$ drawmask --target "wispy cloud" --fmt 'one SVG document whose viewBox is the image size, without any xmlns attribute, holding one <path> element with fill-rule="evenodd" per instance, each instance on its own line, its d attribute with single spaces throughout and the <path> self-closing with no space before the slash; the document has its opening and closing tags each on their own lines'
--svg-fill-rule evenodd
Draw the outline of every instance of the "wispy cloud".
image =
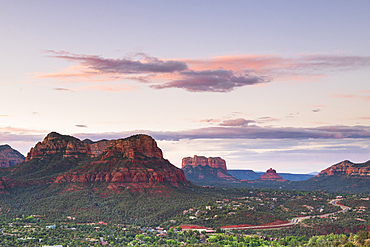
<svg viewBox="0 0 370 247">
<path fill-rule="evenodd" d="M 177 88 L 186 90 L 190 92 L 229 92 L 240 87 L 263 84 L 279 81 L 296 80 L 314 80 L 322 76 L 326 76 L 339 71 L 351 71 L 370 67 L 370 57 L 332 54 L 306 54 L 289 57 L 285 57 L 277 55 L 243 55 L 214 57 L 207 59 L 162 59 L 150 56 L 144 53 L 134 53 L 122 58 L 112 59 L 96 55 L 74 54 L 69 52 L 48 50 L 49 56 L 77 63 L 65 71 L 52 74 L 38 74 L 34 77 L 65 79 L 75 78 L 102 83 L 109 81 L 127 80 L 150 84 L 151 88 L 156 89 Z"/>
<path fill-rule="evenodd" d="M 322 111 L 319 109 L 314 109 L 311 111 L 316 113 Z"/>
<path fill-rule="evenodd" d="M 84 125 L 78 124 L 74 126 L 77 126 L 75 127 L 83 128 L 87 128 L 87 125 Z"/>
<path fill-rule="evenodd" d="M 57 88 L 53 88 L 53 90 L 57 91 L 61 91 L 74 92 L 73 90 L 65 88 L 61 88 L 59 87 Z"/>
</svg>

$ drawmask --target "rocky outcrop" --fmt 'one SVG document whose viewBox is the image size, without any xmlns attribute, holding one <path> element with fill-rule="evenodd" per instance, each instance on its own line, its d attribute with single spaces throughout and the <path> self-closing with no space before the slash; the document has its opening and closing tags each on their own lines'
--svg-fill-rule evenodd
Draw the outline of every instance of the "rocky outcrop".
<svg viewBox="0 0 370 247">
<path fill-rule="evenodd" d="M 239 182 L 239 180 L 228 173 L 225 160 L 219 157 L 209 157 L 209 158 L 202 156 L 198 156 L 194 155 L 194 157 L 186 157 L 182 159 L 182 169 L 185 173 L 185 178 L 193 182 L 200 183 L 204 184 L 209 182 L 214 183 L 232 183 Z"/>
<path fill-rule="evenodd" d="M 91 143 L 90 146 L 91 153 L 92 153 L 94 157 L 96 157 L 100 155 L 100 154 L 104 152 L 104 150 L 113 142 L 110 140 L 102 140 L 100 141 Z"/>
<path fill-rule="evenodd" d="M 117 186 L 130 187 L 135 184 L 134 188 L 145 188 L 154 184 L 167 184 L 174 187 L 192 184 L 185 179 L 184 172 L 170 163 L 169 161 L 163 158 L 162 151 L 158 148 L 155 140 L 149 136 L 145 135 L 136 135 L 128 138 L 111 141 L 109 145 L 103 153 L 96 158 L 92 162 L 86 163 L 83 167 L 79 167 L 69 172 L 58 175 L 54 183 L 90 183 L 103 182 L 116 184 L 110 188 L 116 188 Z"/>
<path fill-rule="evenodd" d="M 222 169 L 227 172 L 227 169 L 225 160 L 219 157 L 212 157 L 206 158 L 208 157 L 194 155 L 194 157 L 186 157 L 182 159 L 182 168 L 184 168 L 187 166 L 195 167 L 200 166 L 208 166 L 214 168 L 218 168 Z"/>
<path fill-rule="evenodd" d="M 116 140 L 111 143 L 106 150 L 103 158 L 106 157 L 113 156 L 118 154 L 122 156 L 127 158 L 134 159 L 140 157 L 147 157 L 152 158 L 163 159 L 163 155 L 161 149 L 158 148 L 155 140 L 149 136 L 145 135 L 137 135 L 124 139 Z"/>
<path fill-rule="evenodd" d="M 314 178 L 328 177 L 335 176 L 345 176 L 351 178 L 365 178 L 370 179 L 370 160 L 364 163 L 358 164 L 353 163 L 350 161 L 346 160 L 334 165 L 333 165 L 326 169 L 320 172 L 318 175 L 314 176 Z"/>
<path fill-rule="evenodd" d="M 0 145 L 0 167 L 8 167 L 16 165 L 24 161 L 25 159 L 25 158 L 21 153 L 16 150 L 12 149 L 9 145 Z"/>
<path fill-rule="evenodd" d="M 282 182 L 287 181 L 281 177 L 281 176 L 276 173 L 276 170 L 275 170 L 271 168 L 267 170 L 265 174 L 264 174 L 258 179 L 261 180 L 267 181 L 265 180 L 271 181 L 275 181 Z"/>
<path fill-rule="evenodd" d="M 42 158 L 44 155 L 55 154 L 61 154 L 65 157 L 77 157 L 82 154 L 86 154 L 92 156 L 93 156 L 89 144 L 85 143 L 74 137 L 60 134 L 55 132 L 52 132 L 47 135 L 43 141 L 36 144 L 28 153 L 25 162 L 38 158 Z"/>
</svg>

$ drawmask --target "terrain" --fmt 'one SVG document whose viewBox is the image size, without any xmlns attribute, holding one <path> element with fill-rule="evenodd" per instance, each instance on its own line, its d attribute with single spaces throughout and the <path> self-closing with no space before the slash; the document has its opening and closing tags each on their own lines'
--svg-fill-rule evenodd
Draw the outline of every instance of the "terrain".
<svg viewBox="0 0 370 247">
<path fill-rule="evenodd" d="M 8 167 L 16 165 L 24 161 L 25 159 L 25 158 L 21 153 L 16 150 L 12 148 L 8 145 L 0 145 L 0 168 L 3 167 Z"/>
</svg>

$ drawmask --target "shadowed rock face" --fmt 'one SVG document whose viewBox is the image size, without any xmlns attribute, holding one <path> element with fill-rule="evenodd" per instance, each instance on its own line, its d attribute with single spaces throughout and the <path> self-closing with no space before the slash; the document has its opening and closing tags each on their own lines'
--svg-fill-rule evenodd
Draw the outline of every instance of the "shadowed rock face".
<svg viewBox="0 0 370 247">
<path fill-rule="evenodd" d="M 281 176 L 276 173 L 276 170 L 275 170 L 271 168 L 267 170 L 265 174 L 264 174 L 258 179 L 261 180 L 278 181 L 280 182 L 287 181 L 281 177 Z"/>
<path fill-rule="evenodd" d="M 16 165 L 24 161 L 25 157 L 20 153 L 16 150 L 12 149 L 9 145 L 0 145 L 0 167 L 8 167 Z"/>
<path fill-rule="evenodd" d="M 227 169 L 225 160 L 219 157 L 212 157 L 206 158 L 208 157 L 194 155 L 194 157 L 186 157 L 182 159 L 182 168 L 183 168 L 187 166 L 197 167 L 198 166 L 208 166 L 214 168 L 218 168 L 222 169 L 227 172 Z"/>
<path fill-rule="evenodd" d="M 334 176 L 346 176 L 350 178 L 365 178 L 370 179 L 370 161 L 364 162 L 366 163 L 356 164 L 351 162 L 351 161 L 346 160 L 334 165 L 333 165 L 326 169 L 321 171 L 318 175 L 314 176 L 314 178 L 318 178 Z"/>
<path fill-rule="evenodd" d="M 191 185 L 191 182 L 187 181 L 183 171 L 171 164 L 168 160 L 164 159 L 161 149 L 158 148 L 156 142 L 152 137 L 145 135 L 136 135 L 128 138 L 116 140 L 105 140 L 94 142 L 87 140 L 82 141 L 74 137 L 59 134 L 54 131 L 46 136 L 44 140 L 38 143 L 30 150 L 25 161 L 10 172 L 9 177 L 16 180 L 19 186 L 24 181 L 28 184 L 51 183 L 55 184 L 68 183 L 83 183 L 88 186 L 89 184 L 99 182 L 99 186 L 107 188 L 114 191 L 120 191 L 125 188 L 130 188 L 139 191 L 143 188 L 149 188 L 163 186 L 170 188 Z M 0 188 L 5 188 L 7 184 L 3 181 L 0 186 Z"/>
</svg>

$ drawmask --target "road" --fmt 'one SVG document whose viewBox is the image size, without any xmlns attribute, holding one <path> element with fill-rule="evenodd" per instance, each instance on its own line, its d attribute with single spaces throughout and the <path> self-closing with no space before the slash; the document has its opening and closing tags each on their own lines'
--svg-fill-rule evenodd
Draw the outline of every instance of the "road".
<svg viewBox="0 0 370 247">
<path fill-rule="evenodd" d="M 347 212 L 347 211 L 351 208 L 344 205 L 338 204 L 338 201 L 342 200 L 340 199 L 334 199 L 330 201 L 330 204 L 332 204 L 336 206 L 340 206 L 341 208 L 341 210 L 336 212 L 320 215 L 296 217 L 291 220 L 291 222 L 277 225 L 263 226 L 250 226 L 244 227 L 226 228 L 222 228 L 226 230 L 231 230 L 236 229 L 234 230 L 249 229 L 269 229 L 276 228 L 289 227 L 294 225 L 299 224 L 299 222 L 305 219 L 308 219 L 313 217 L 317 217 L 324 218 L 334 214 Z"/>
</svg>

